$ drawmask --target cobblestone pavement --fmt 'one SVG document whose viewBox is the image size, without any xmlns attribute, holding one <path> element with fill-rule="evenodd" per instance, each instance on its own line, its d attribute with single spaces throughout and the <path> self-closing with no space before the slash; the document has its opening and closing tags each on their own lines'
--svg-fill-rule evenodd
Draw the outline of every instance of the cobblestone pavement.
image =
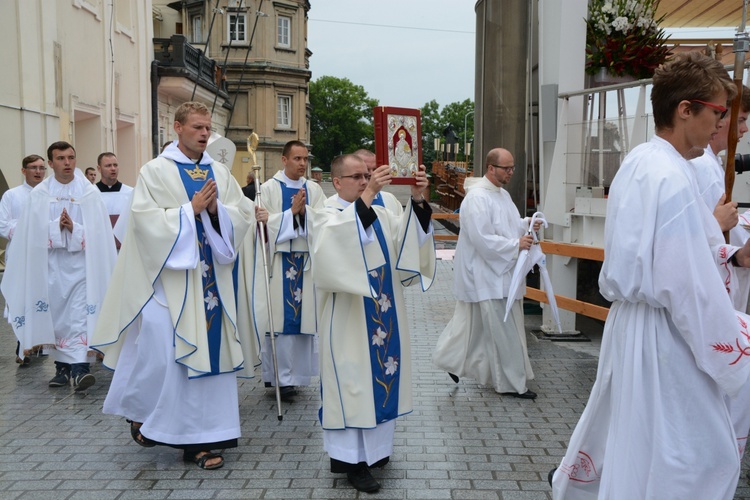
<svg viewBox="0 0 750 500">
<path fill-rule="evenodd" d="M 468 380 L 455 385 L 446 374 L 431 366 L 431 353 L 437 338 L 452 314 L 454 303 L 451 291 L 452 263 L 439 262 L 437 281 L 425 295 L 411 288 L 406 293 L 412 331 L 414 362 L 414 412 L 398 421 L 391 464 L 373 473 L 384 487 L 376 495 L 357 494 L 342 476 L 330 473 L 317 417 L 319 388 L 304 387 L 293 403 L 283 407 L 283 422 L 276 419 L 275 402 L 257 378 L 239 383 L 242 424 L 240 447 L 225 453 L 226 465 L 221 470 L 205 471 L 181 461 L 181 451 L 165 448 L 141 448 L 132 441 L 125 420 L 100 413 L 112 374 L 98 363 L 92 368 L 98 383 L 85 394 L 75 394 L 69 388 L 48 389 L 47 382 L 55 372 L 50 358 L 34 358 L 29 368 L 17 368 L 13 354 L 14 339 L 7 324 L 0 325 L 0 448 L 0 499 L 139 499 L 266 498 L 485 499 L 526 500 L 551 498 L 546 473 L 560 461 L 570 434 L 586 402 L 596 371 L 597 357 L 585 351 L 592 347 L 555 343 L 528 335 L 529 351 L 536 378 L 529 387 L 540 395 L 535 402 L 503 397 Z M 736 498 L 750 498 L 750 489 L 744 476 L 749 464 L 746 460 Z M 532 329 L 540 317 L 528 316 L 527 326 Z"/>
</svg>

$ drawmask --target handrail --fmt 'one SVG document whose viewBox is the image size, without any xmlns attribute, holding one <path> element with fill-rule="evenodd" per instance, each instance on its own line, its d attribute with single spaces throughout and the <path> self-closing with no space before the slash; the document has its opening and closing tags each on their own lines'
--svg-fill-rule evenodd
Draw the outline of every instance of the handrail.
<svg viewBox="0 0 750 500">
<path fill-rule="evenodd" d="M 600 262 L 604 262 L 604 248 L 544 240 L 539 243 L 544 253 Z M 571 298 L 555 294 L 558 307 L 585 316 L 604 321 L 608 314 L 609 308 Z M 549 303 L 545 292 L 539 289 L 526 286 L 525 297 L 538 302 Z M 438 220 L 458 219 L 460 214 L 450 213 L 433 213 L 432 218 Z M 457 241 L 458 235 L 436 235 L 432 237 L 437 241 Z"/>
</svg>

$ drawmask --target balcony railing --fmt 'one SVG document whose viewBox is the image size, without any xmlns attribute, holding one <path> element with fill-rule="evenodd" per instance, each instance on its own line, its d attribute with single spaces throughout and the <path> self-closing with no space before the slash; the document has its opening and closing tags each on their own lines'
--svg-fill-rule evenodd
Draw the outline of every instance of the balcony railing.
<svg viewBox="0 0 750 500">
<path fill-rule="evenodd" d="M 226 82 L 222 77 L 220 68 L 215 61 L 207 57 L 198 49 L 192 46 L 184 35 L 172 35 L 169 39 L 159 38 L 154 38 L 154 56 L 160 67 L 160 74 L 172 74 L 187 77 L 213 92 L 218 92 L 224 97 L 228 97 Z"/>
</svg>

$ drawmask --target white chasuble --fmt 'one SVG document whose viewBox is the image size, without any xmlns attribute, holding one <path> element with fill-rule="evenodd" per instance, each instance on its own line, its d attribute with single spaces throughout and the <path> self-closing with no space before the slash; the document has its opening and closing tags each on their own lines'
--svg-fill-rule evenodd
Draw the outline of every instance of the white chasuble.
<svg viewBox="0 0 750 500">
<path fill-rule="evenodd" d="M 205 152 L 200 165 L 189 165 L 197 169 L 209 167 L 217 184 L 218 206 L 221 234 L 217 234 L 209 224 L 204 224 L 206 240 L 197 240 L 196 219 L 177 164 L 190 162 L 173 144 L 159 157 L 144 165 L 135 188 L 126 235 L 112 279 L 112 287 L 105 300 L 105 313 L 96 330 L 96 347 L 105 354 L 105 366 L 115 369 L 123 344 L 123 333 L 134 324 L 146 304 L 154 298 L 168 308 L 170 320 L 169 328 L 174 346 L 174 361 L 186 367 L 191 378 L 248 369 L 257 363 L 257 338 L 253 330 L 248 300 L 236 300 L 239 276 L 235 264 L 240 245 L 254 220 L 253 203 L 243 195 L 239 186 L 225 166 L 212 160 Z M 212 269 L 218 294 L 204 292 L 203 279 L 207 264 L 199 259 L 199 245 L 210 245 L 214 259 Z M 209 341 L 207 311 L 219 306 L 221 320 L 220 343 Z M 208 221 L 205 210 L 201 215 L 202 220 Z"/>
<path fill-rule="evenodd" d="M 6 268 L 1 290 L 8 304 L 8 318 L 20 343 L 22 352 L 36 345 L 51 344 L 56 346 L 56 360 L 65 363 L 86 363 L 86 354 L 102 305 L 116 257 L 115 247 L 110 224 L 98 190 L 76 168 L 74 180 L 66 184 L 59 183 L 53 176 L 46 179 L 31 191 L 27 205 L 18 221 L 13 239 L 14 254 L 11 266 Z M 60 215 L 64 208 L 73 220 L 73 231 L 61 230 L 59 225 Z"/>
<path fill-rule="evenodd" d="M 301 189 L 305 189 L 307 209 L 323 206 L 325 199 L 322 189 L 315 182 L 309 182 L 303 177 L 297 180 L 290 179 L 280 170 L 268 181 L 261 185 L 260 204 L 269 211 L 269 219 L 266 226 L 269 249 L 269 273 L 278 368 L 280 386 L 297 386 L 310 385 L 312 377 L 319 374 L 315 288 L 312 281 L 307 228 L 303 217 L 291 216 L 291 198 Z M 256 242 L 256 278 L 253 289 L 254 316 L 258 333 L 265 333 L 262 352 L 262 377 L 264 382 L 275 384 L 272 360 L 265 286 L 258 238 Z"/>
<path fill-rule="evenodd" d="M 400 218 L 381 207 L 373 206 L 378 221 L 366 230 L 375 232 L 368 238 L 362 238 L 362 225 L 353 205 L 341 211 L 334 208 L 308 211 L 312 243 L 313 275 L 320 302 L 320 342 L 322 401 L 321 420 L 324 431 L 353 428 L 370 429 L 412 411 L 410 339 L 402 288 L 419 283 L 424 291 L 431 285 L 435 271 L 435 256 L 431 230 L 424 234 L 410 203 Z M 390 277 L 387 285 L 382 282 L 383 276 Z M 386 314 L 393 314 L 392 319 L 383 320 Z M 390 346 L 389 342 L 398 342 L 398 346 Z M 387 274 L 382 266 L 388 266 Z"/>
<path fill-rule="evenodd" d="M 727 247 L 714 239 L 713 215 L 697 193 L 689 165 L 669 143 L 656 136 L 648 143 L 638 146 L 626 157 L 611 186 L 605 230 L 605 259 L 599 280 L 601 294 L 613 303 L 606 321 L 596 380 L 587 405 L 571 437 L 567 452 L 553 478 L 553 497 L 559 499 L 707 498 L 732 499 L 740 471 L 740 458 L 730 416 L 723 398 L 725 393 L 734 396 L 746 385 L 750 370 L 750 346 L 747 317 L 734 311 L 716 267 L 726 256 Z"/>
</svg>

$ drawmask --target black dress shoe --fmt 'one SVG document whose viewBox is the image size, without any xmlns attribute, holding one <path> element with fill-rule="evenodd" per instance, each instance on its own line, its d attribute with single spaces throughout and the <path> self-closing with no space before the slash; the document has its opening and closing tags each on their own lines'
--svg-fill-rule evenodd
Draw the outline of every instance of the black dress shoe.
<svg viewBox="0 0 750 500">
<path fill-rule="evenodd" d="M 507 395 L 518 398 L 525 399 L 529 399 L 533 400 L 536 399 L 537 395 L 535 392 L 528 390 L 526 392 L 522 393 L 503 393 L 503 395 Z"/>
<path fill-rule="evenodd" d="M 557 467 L 555 467 L 549 471 L 548 476 L 548 482 L 550 486 L 552 486 L 553 476 L 557 469 Z"/>
<path fill-rule="evenodd" d="M 297 391 L 295 387 L 293 386 L 281 386 L 279 389 L 282 396 L 282 397 L 287 396 L 292 396 L 297 395 Z"/>
<path fill-rule="evenodd" d="M 448 374 L 452 380 L 456 383 L 459 383 L 459 378 L 458 376 L 454 374 L 449 372 Z"/>
<path fill-rule="evenodd" d="M 357 490 L 362 492 L 371 493 L 377 492 L 380 488 L 380 484 L 372 477 L 368 467 L 363 467 L 347 473 L 347 478 L 351 485 Z"/>
</svg>

